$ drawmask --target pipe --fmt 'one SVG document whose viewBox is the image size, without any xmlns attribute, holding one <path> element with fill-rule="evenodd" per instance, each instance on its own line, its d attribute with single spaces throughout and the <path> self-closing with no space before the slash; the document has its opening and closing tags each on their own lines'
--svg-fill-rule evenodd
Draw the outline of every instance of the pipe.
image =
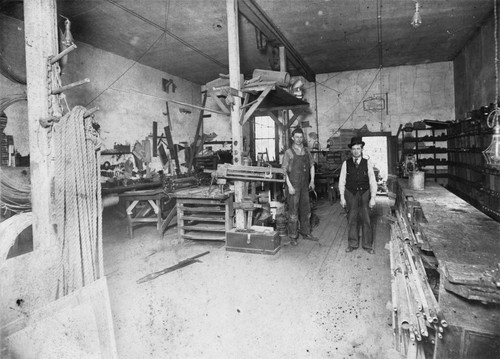
<svg viewBox="0 0 500 359">
<path fill-rule="evenodd" d="M 63 92 L 74 87 L 76 87 L 90 82 L 90 79 L 86 78 L 84 80 L 78 81 L 65 86 L 59 87 L 61 88 L 53 89 L 51 92 L 52 95 L 55 95 Z"/>
<path fill-rule="evenodd" d="M 70 52 L 76 49 L 77 47 L 77 45 L 76 44 L 72 44 L 72 45 L 65 49 L 61 52 L 55 56 L 50 58 L 50 64 L 52 65 L 58 61 L 63 57 L 65 56 Z"/>
</svg>

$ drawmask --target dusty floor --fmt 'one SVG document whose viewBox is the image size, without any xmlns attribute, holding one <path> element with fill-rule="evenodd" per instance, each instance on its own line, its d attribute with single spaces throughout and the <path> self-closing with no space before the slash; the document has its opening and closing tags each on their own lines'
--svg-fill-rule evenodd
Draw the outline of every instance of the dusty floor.
<svg viewBox="0 0 500 359">
<path fill-rule="evenodd" d="M 389 211 L 388 198 L 379 196 L 373 219 L 376 228 L 375 255 L 370 255 L 361 249 L 346 254 L 346 217 L 338 202 L 331 206 L 326 202 L 320 202 L 316 212 L 320 218 L 320 223 L 313 233 L 321 238 L 320 242 L 300 241 L 297 247 L 285 246 L 274 256 L 225 251 L 222 242 L 191 242 L 170 247 L 158 238 L 153 225 L 136 229 L 133 240 L 127 235 L 126 220 L 117 216 L 115 211 L 107 209 L 104 216 L 104 259 L 109 288 L 119 358 L 322 358 L 378 358 L 383 359 L 402 358 L 393 348 L 391 314 L 387 307 L 390 297 L 389 251 L 384 248 L 390 236 L 383 215 Z M 135 282 L 143 276 L 170 266 L 182 260 L 208 250 L 209 254 L 201 258 L 200 262 L 141 284 Z M 172 227 L 166 233 L 167 239 L 176 237 L 176 228 Z"/>
</svg>

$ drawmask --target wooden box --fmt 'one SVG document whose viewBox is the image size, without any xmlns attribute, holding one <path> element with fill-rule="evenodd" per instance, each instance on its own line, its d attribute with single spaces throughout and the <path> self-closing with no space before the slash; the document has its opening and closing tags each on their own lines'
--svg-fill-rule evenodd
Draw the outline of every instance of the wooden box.
<svg viewBox="0 0 500 359">
<path fill-rule="evenodd" d="M 274 255 L 280 250 L 280 237 L 277 231 L 263 232 L 258 232 L 253 230 L 237 229 L 235 228 L 226 232 L 226 250 L 261 254 L 267 254 Z"/>
</svg>

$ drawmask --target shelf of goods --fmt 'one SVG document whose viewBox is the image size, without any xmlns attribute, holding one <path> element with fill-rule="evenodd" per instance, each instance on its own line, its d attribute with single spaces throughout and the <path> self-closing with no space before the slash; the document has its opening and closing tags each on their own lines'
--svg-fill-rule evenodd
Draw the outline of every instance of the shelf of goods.
<svg viewBox="0 0 500 359">
<path fill-rule="evenodd" d="M 486 164 L 482 151 L 488 147 L 492 139 L 492 129 L 486 127 L 484 121 L 472 120 L 467 120 L 452 125 L 448 130 L 449 166 L 449 179 L 448 188 L 468 201 L 498 221 L 500 221 L 500 173 L 499 169 L 489 168 Z"/>
<path fill-rule="evenodd" d="M 427 179 L 431 179 L 442 185 L 446 185 L 448 181 L 448 150 L 447 141 L 448 137 L 446 128 L 435 128 L 426 126 L 418 129 L 414 128 L 410 130 L 404 130 L 402 140 L 402 155 L 404 159 L 409 155 L 413 155 L 417 163 L 421 170 L 425 171 L 425 175 Z"/>
</svg>

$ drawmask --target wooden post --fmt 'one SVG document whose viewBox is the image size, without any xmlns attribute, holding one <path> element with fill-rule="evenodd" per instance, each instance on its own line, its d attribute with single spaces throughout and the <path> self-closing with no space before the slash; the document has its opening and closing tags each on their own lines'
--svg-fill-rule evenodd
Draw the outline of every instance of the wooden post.
<svg viewBox="0 0 500 359">
<path fill-rule="evenodd" d="M 53 156 L 55 150 L 48 135 L 48 129 L 42 128 L 39 122 L 40 118 L 48 118 L 53 115 L 60 115 L 59 109 L 55 107 L 55 96 L 50 95 L 51 90 L 49 80 L 53 79 L 55 75 L 48 77 L 48 57 L 57 55 L 58 51 L 57 32 L 57 11 L 56 0 L 24 0 L 24 17 L 26 60 L 28 110 L 28 124 L 30 151 L 31 195 L 33 218 L 33 238 L 34 248 L 48 247 L 57 243 L 56 235 L 52 225 L 51 212 L 51 205 L 54 180 L 54 169 Z"/>
<path fill-rule="evenodd" d="M 238 0 L 226 0 L 228 35 L 228 44 L 230 87 L 239 91 L 241 89 L 240 78 L 239 40 L 238 29 Z M 231 109 L 232 144 L 233 158 L 233 164 L 238 165 L 242 165 L 242 144 L 243 140 L 242 133 L 242 128 L 239 122 L 240 114 L 241 100 L 238 96 L 234 96 L 234 103 Z M 235 202 L 241 202 L 243 198 L 243 182 L 239 181 L 235 181 Z M 236 211 L 236 228 L 242 229 L 245 225 L 244 211 L 240 209 Z"/>
<path fill-rule="evenodd" d="M 282 141 L 284 149 L 287 149 L 289 144 L 290 138 L 289 133 L 290 133 L 288 125 L 289 118 L 289 114 L 288 110 L 283 110 L 279 112 L 278 116 L 281 117 L 280 120 L 283 125 L 283 137 Z M 286 50 L 284 46 L 280 46 L 279 49 L 280 71 L 285 72 L 287 71 L 286 60 Z"/>
</svg>

